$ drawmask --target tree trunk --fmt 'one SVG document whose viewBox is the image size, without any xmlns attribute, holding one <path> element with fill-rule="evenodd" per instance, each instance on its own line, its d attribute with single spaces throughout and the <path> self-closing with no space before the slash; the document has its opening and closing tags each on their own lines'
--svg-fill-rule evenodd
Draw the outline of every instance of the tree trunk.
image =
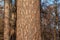
<svg viewBox="0 0 60 40">
<path fill-rule="evenodd" d="M 4 25 L 4 40 L 9 40 L 9 0 L 5 0 L 5 9 L 4 20 L 5 24 Z"/>
<path fill-rule="evenodd" d="M 16 30 L 17 36 L 16 40 L 41 40 L 41 36 L 40 23 L 40 9 L 39 0 L 17 0 L 17 32 Z"/>
</svg>

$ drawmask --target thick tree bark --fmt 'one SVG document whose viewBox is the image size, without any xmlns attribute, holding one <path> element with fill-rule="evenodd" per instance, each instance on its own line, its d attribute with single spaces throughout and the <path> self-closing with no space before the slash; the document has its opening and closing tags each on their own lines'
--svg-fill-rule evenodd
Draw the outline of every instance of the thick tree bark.
<svg viewBox="0 0 60 40">
<path fill-rule="evenodd" d="M 16 40 L 41 40 L 41 36 L 40 23 L 40 11 L 39 0 L 17 0 L 17 30 L 16 34 L 17 32 L 17 36 Z"/>
<path fill-rule="evenodd" d="M 4 25 L 4 40 L 9 40 L 9 0 L 5 0 L 5 9 L 4 20 L 5 24 Z"/>
</svg>

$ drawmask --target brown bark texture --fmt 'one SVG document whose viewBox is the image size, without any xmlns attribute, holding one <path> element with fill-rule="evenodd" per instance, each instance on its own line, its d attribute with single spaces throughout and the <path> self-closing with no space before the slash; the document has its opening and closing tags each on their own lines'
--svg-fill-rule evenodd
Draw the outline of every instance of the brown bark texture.
<svg viewBox="0 0 60 40">
<path fill-rule="evenodd" d="M 9 0 L 5 0 L 5 9 L 4 20 L 4 40 L 9 40 Z"/>
<path fill-rule="evenodd" d="M 16 34 L 17 32 L 17 36 L 16 40 L 41 40 L 41 35 L 40 22 L 40 11 L 39 0 L 17 0 L 17 21 L 16 25 L 17 23 L 17 27 L 16 30 L 17 28 Z"/>
</svg>

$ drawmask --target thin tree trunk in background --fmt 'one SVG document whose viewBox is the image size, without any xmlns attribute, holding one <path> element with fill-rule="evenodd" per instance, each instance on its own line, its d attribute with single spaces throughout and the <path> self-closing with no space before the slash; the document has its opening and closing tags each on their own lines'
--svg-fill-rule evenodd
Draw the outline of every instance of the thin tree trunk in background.
<svg viewBox="0 0 60 40">
<path fill-rule="evenodd" d="M 41 36 L 40 23 L 40 10 L 39 5 L 40 7 L 39 2 L 39 0 L 17 0 L 17 33 L 16 31 L 17 35 L 17 39 L 15 40 L 41 40 Z"/>
<path fill-rule="evenodd" d="M 4 40 L 9 40 L 9 0 L 5 0 L 5 12 L 4 16 L 5 14 L 4 19 L 4 23 L 5 21 L 4 28 Z"/>
<path fill-rule="evenodd" d="M 57 0 L 55 0 L 55 12 L 56 16 L 55 23 L 56 24 L 54 28 L 54 40 L 57 40 L 57 33 L 56 35 L 57 31 L 56 33 L 56 28 L 58 25 L 58 18 L 57 7 Z"/>
<path fill-rule="evenodd" d="M 54 40 L 58 40 L 55 38 L 57 38 L 56 35 L 56 27 L 54 27 Z"/>
</svg>

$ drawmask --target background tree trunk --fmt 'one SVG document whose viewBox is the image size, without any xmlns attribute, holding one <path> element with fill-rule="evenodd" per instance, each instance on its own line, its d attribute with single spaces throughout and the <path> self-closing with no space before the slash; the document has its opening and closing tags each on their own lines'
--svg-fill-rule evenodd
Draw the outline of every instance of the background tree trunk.
<svg viewBox="0 0 60 40">
<path fill-rule="evenodd" d="M 4 20 L 5 24 L 4 25 L 4 40 L 9 40 L 9 0 L 5 0 L 5 9 Z"/>
<path fill-rule="evenodd" d="M 17 0 L 17 33 L 16 31 L 17 35 L 17 39 L 15 40 L 41 40 L 41 36 L 40 23 L 40 5 L 38 4 L 40 4 L 39 0 Z"/>
</svg>

